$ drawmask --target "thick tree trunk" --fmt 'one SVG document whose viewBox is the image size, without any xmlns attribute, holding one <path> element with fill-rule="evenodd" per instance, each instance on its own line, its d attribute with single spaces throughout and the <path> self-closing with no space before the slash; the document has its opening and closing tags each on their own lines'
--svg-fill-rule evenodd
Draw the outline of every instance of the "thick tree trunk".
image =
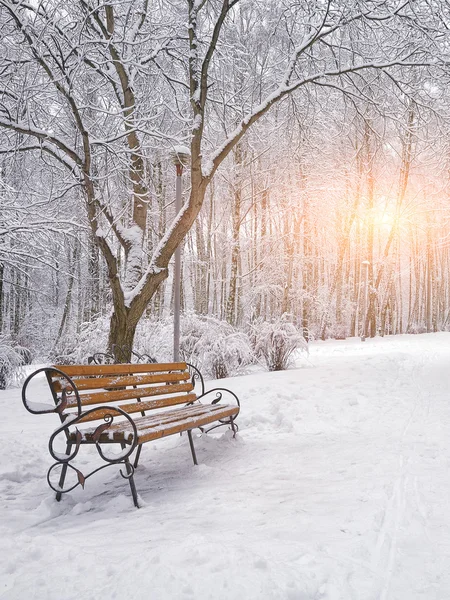
<svg viewBox="0 0 450 600">
<path fill-rule="evenodd" d="M 126 362 L 131 362 L 131 353 L 133 346 L 136 329 L 138 321 L 130 316 L 130 310 L 123 307 L 121 309 L 113 311 L 110 322 L 110 327 L 108 343 L 108 352 L 116 355 L 115 351 L 114 351 L 117 346 L 121 348 L 120 357 L 121 361 Z"/>
<path fill-rule="evenodd" d="M 133 348 L 134 338 L 137 325 L 152 298 L 153 298 L 162 282 L 167 278 L 167 270 L 162 270 L 151 276 L 146 287 L 141 293 L 136 295 L 128 306 L 119 286 L 112 285 L 113 297 L 113 311 L 110 322 L 110 329 L 108 341 L 108 352 L 114 353 L 114 346 L 119 346 L 121 349 L 121 358 L 123 362 L 129 362 L 131 358 L 131 352 Z"/>
</svg>

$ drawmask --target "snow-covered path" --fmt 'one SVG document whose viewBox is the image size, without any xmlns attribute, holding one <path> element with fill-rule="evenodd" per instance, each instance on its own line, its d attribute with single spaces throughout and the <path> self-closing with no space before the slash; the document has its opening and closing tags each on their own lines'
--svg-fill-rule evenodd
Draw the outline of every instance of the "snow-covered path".
<svg viewBox="0 0 450 600">
<path fill-rule="evenodd" d="M 450 435 L 450 333 L 311 344 L 310 358 L 300 357 L 296 369 L 280 373 L 257 372 L 225 382 L 241 397 L 240 433 L 236 441 L 227 434 L 195 440 L 200 466 L 193 467 L 186 439 L 175 436 L 145 447 L 136 477 L 143 508 L 135 510 L 126 483 L 111 469 L 88 481 L 84 492 L 79 488 L 56 503 L 48 490 L 44 475 L 51 461 L 45 445 L 54 423 L 51 416 L 30 416 L 21 406 L 19 390 L 0 392 L 2 415 L 0 427 L 0 598 L 7 600 L 117 598 L 164 600 L 190 599 L 383 600 L 448 600 L 450 596 Z"/>
</svg>

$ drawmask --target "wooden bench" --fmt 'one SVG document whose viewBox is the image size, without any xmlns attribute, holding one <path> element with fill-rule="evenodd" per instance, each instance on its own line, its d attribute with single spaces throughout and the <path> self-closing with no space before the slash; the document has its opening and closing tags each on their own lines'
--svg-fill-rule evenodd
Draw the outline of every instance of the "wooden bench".
<svg viewBox="0 0 450 600">
<path fill-rule="evenodd" d="M 224 388 L 216 388 L 205 392 L 203 379 L 199 371 L 190 365 L 191 373 L 186 363 L 174 363 L 78 365 L 45 367 L 37 370 L 26 379 L 22 391 L 22 400 L 28 411 L 34 414 L 58 413 L 61 423 L 49 438 L 49 451 L 55 462 L 49 469 L 47 475 L 48 484 L 56 493 L 57 500 L 61 500 L 61 494 L 72 490 L 79 485 L 84 486 L 86 479 L 107 466 L 121 464 L 125 466 L 126 472 L 119 471 L 129 482 L 135 506 L 139 507 L 133 472 L 138 465 L 143 443 L 167 436 L 187 432 L 194 464 L 198 464 L 193 443 L 192 430 L 198 427 L 203 433 L 221 425 L 229 425 L 235 436 L 237 427 L 234 421 L 240 410 L 239 400 L 233 392 Z M 81 447 L 86 444 L 94 445 L 100 457 L 105 463 L 87 475 L 83 474 L 73 463 Z M 27 398 L 34 393 L 29 383 L 38 375 L 46 377 L 54 404 L 43 404 L 40 398 Z M 75 484 L 63 489 L 68 469 L 72 469 L 76 474 Z M 55 450 L 55 441 L 63 436 L 66 449 L 64 454 Z M 106 449 L 108 444 L 120 445 L 121 449 L 118 454 L 107 454 Z M 225 395 L 232 400 L 232 404 L 219 403 Z M 201 387 L 199 394 L 194 391 L 194 384 L 197 379 Z M 203 404 L 201 400 L 209 398 L 212 394 L 214 398 L 210 404 Z M 52 481 L 59 476 L 58 485 Z"/>
</svg>

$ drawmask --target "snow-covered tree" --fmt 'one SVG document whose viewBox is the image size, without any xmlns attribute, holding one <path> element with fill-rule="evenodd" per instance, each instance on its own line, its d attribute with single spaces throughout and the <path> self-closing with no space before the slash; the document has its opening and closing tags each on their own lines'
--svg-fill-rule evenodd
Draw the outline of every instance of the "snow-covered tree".
<svg viewBox="0 0 450 600">
<path fill-rule="evenodd" d="M 290 0 L 178 0 L 151 4 L 144 0 L 126 0 L 118 4 L 84 0 L 29 3 L 19 0 L 0 0 L 0 123 L 2 152 L 29 153 L 44 165 L 49 178 L 58 180 L 59 187 L 80 187 L 92 237 L 105 259 L 113 306 L 108 343 L 132 346 L 137 323 L 168 273 L 170 260 L 198 216 L 215 173 L 231 153 L 239 150 L 241 142 L 251 128 L 290 95 L 296 94 L 300 109 L 315 88 L 377 103 L 366 95 L 365 74 L 380 72 L 380 80 L 404 85 L 406 72 L 419 66 L 425 78 L 430 69 L 442 69 L 441 55 L 447 40 L 442 3 L 433 4 L 392 0 L 359 0 L 354 2 L 311 0 L 301 3 Z M 149 181 L 158 156 L 176 153 L 181 146 L 190 150 L 190 189 L 180 214 L 171 216 L 163 231 L 155 232 Z"/>
</svg>

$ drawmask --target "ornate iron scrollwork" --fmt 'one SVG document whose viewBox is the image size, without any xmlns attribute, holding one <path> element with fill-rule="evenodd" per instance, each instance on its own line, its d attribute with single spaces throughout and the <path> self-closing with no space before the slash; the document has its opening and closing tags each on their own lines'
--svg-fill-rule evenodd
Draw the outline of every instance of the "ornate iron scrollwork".
<svg viewBox="0 0 450 600">
<path fill-rule="evenodd" d="M 93 363 L 98 365 L 105 364 L 111 364 L 124 363 L 128 362 L 125 358 L 129 353 L 132 359 L 131 362 L 140 363 L 155 363 L 157 362 L 155 358 L 146 353 L 140 353 L 132 349 L 130 350 L 129 345 L 123 345 L 113 344 L 111 353 L 107 352 L 97 352 L 88 357 L 88 365 Z"/>
<path fill-rule="evenodd" d="M 214 388 L 205 392 L 201 396 L 197 396 L 199 401 L 211 394 L 215 394 L 215 398 L 211 402 L 212 405 L 219 403 L 223 398 L 224 393 L 232 396 L 236 402 L 237 406 L 240 407 L 240 402 L 236 394 L 230 390 L 226 388 Z M 200 426 L 201 433 L 207 433 L 222 426 L 227 425 L 231 426 L 234 436 L 239 429 L 238 425 L 235 422 L 235 416 L 217 420 L 218 423 L 206 429 Z"/>
<path fill-rule="evenodd" d="M 111 465 L 122 464 L 126 466 L 127 473 L 120 472 L 125 479 L 132 479 L 135 470 L 128 459 L 136 448 L 138 435 L 136 426 L 131 416 L 119 407 L 109 405 L 95 408 L 83 412 L 80 397 L 74 381 L 62 371 L 56 368 L 44 367 L 31 374 L 25 382 L 22 391 L 22 400 L 26 409 L 34 414 L 58 413 L 61 419 L 61 424 L 50 437 L 48 446 L 50 455 L 56 461 L 49 469 L 47 475 L 48 484 L 58 495 L 69 492 L 79 485 L 83 487 L 86 480 L 97 472 Z M 53 391 L 55 406 L 47 408 L 27 400 L 26 392 L 31 379 L 44 371 L 50 381 L 57 373 L 62 390 L 59 398 Z M 106 456 L 102 449 L 100 441 L 102 434 L 106 434 L 114 421 L 115 417 L 124 417 L 131 428 L 131 440 L 124 437 L 114 443 L 122 443 L 122 452 L 114 458 Z M 71 464 L 83 444 L 94 444 L 99 455 L 107 464 L 103 465 L 86 475 Z M 99 410 L 108 412 L 102 417 L 104 422 L 97 426 L 93 432 L 84 431 L 83 433 L 75 427 L 81 420 Z M 65 434 L 67 443 L 66 455 L 56 451 L 54 447 L 55 440 L 61 432 Z M 66 489 L 62 488 L 68 467 L 77 473 L 78 482 Z M 53 485 L 50 478 L 51 473 L 59 466 L 62 466 L 62 474 L 58 488 Z M 66 412 L 68 401 L 67 396 L 73 394 L 76 400 L 75 412 Z M 83 439 L 88 432 L 90 440 Z"/>
<path fill-rule="evenodd" d="M 194 387 L 195 388 L 197 381 L 200 385 L 200 394 L 198 395 L 204 395 L 205 393 L 205 386 L 203 377 L 201 373 L 198 368 L 194 365 L 190 363 L 186 363 L 189 372 L 191 376 L 191 382 Z"/>
</svg>

